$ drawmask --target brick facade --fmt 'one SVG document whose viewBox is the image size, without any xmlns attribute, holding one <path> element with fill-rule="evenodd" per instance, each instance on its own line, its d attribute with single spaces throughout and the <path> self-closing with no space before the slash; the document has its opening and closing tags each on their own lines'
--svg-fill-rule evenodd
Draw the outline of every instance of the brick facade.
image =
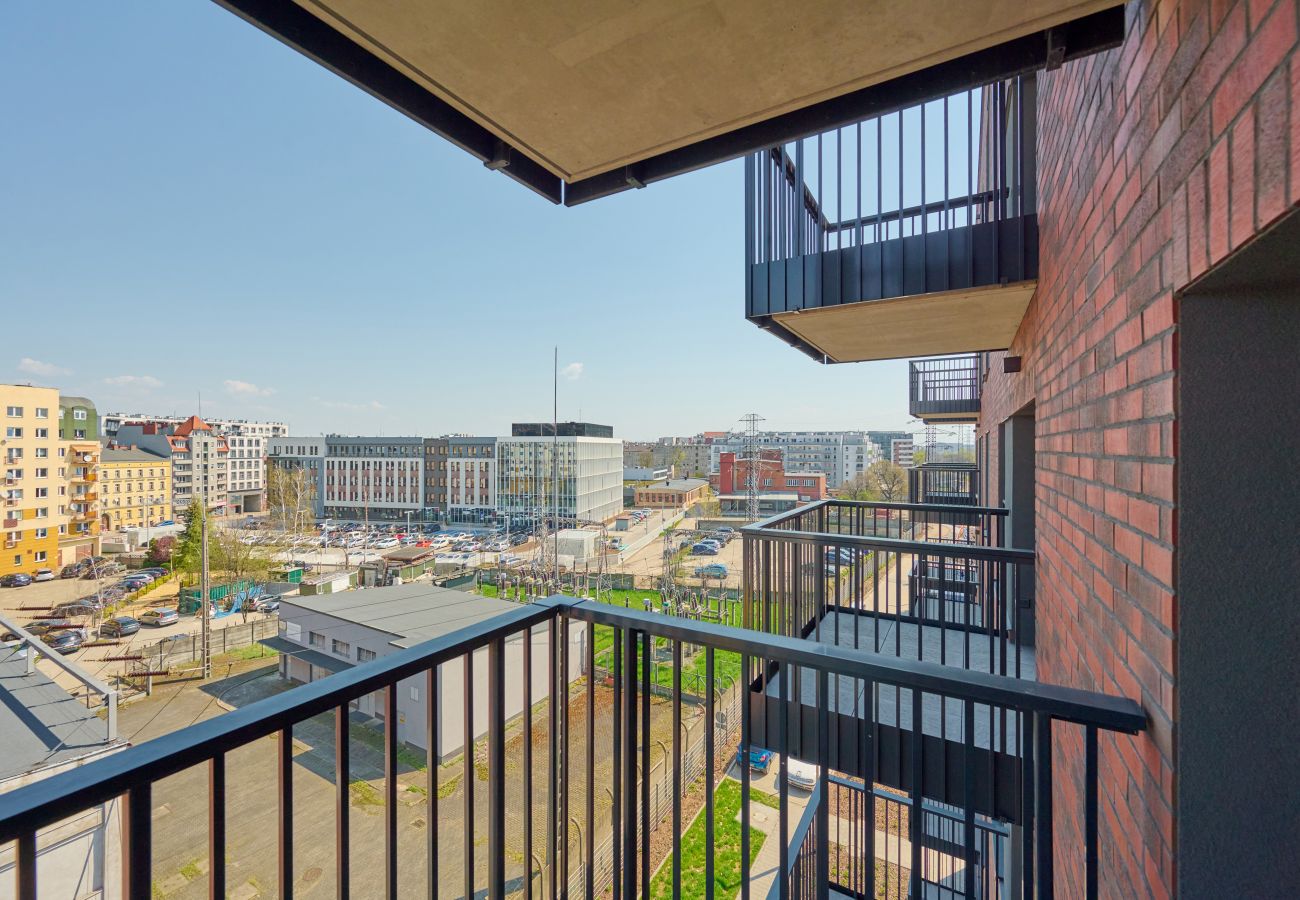
<svg viewBox="0 0 1300 900">
<path fill-rule="evenodd" d="M 1175 465 L 1179 455 L 1174 383 L 1178 372 L 1178 293 L 1300 202 L 1300 73 L 1296 1 L 1149 0 L 1127 6 L 1127 38 L 1121 47 L 1039 76 L 1038 153 L 1041 268 L 1038 289 L 1009 352 L 1024 359 L 1021 373 L 1003 375 L 1000 354 L 994 354 L 984 389 L 980 437 L 989 459 L 990 501 L 997 503 L 998 426 L 1031 403 L 1035 420 L 1038 666 L 1042 680 L 1138 698 L 1150 716 L 1148 731 L 1137 737 L 1102 735 L 1100 782 L 1102 897 L 1165 897 L 1175 895 L 1177 724 L 1174 720 L 1177 640 Z M 1058 818 L 1056 866 L 1062 896 L 1082 895 L 1081 825 L 1084 739 L 1080 729 L 1061 726 L 1055 732 Z"/>
</svg>

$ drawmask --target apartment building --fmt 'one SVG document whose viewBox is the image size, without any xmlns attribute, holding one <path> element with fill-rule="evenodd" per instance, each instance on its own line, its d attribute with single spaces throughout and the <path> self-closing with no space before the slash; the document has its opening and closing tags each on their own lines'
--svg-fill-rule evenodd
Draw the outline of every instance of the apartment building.
<svg viewBox="0 0 1300 900">
<path fill-rule="evenodd" d="M 208 423 L 194 415 L 176 424 L 152 422 L 120 424 L 112 438 L 114 446 L 134 447 L 168 461 L 171 466 L 172 506 L 174 513 L 183 514 L 194 500 L 200 500 L 211 514 L 222 515 L 228 511 L 229 474 L 229 446 L 225 437 L 217 433 Z"/>
<path fill-rule="evenodd" d="M 897 438 L 890 441 L 888 458 L 895 464 L 907 468 L 914 465 L 914 441 L 910 436 L 905 438 Z"/>
<path fill-rule="evenodd" d="M 101 528 L 100 516 L 102 491 L 99 485 L 85 480 L 83 476 L 97 472 L 100 458 L 99 421 L 95 405 L 88 397 L 60 395 L 58 433 L 65 449 L 70 476 L 67 492 L 68 527 L 59 535 L 60 563 L 67 564 L 81 558 L 96 555 L 99 551 Z"/>
<path fill-rule="evenodd" d="M 447 496 L 446 505 L 448 518 L 454 521 L 477 519 L 493 513 L 497 507 L 497 439 L 492 437 L 475 437 L 460 435 L 448 437 L 447 478 Z"/>
<path fill-rule="evenodd" d="M 877 445 L 867 437 L 867 432 L 851 431 L 770 431 L 759 433 L 754 440 L 761 449 L 779 449 L 783 455 L 785 470 L 791 473 L 823 474 L 828 487 L 833 488 L 861 473 L 880 457 Z M 743 453 L 746 438 L 737 434 L 731 434 L 710 444 L 710 472 L 718 472 L 722 453 Z"/>
<path fill-rule="evenodd" d="M 563 520 L 575 523 L 606 522 L 622 511 L 622 468 L 623 454 L 622 441 L 615 438 L 574 436 L 546 437 L 513 437 L 496 439 L 496 507 L 503 512 L 516 515 L 556 514 Z"/>
<path fill-rule="evenodd" d="M 0 556 L 0 575 L 15 573 L 31 574 L 41 568 L 57 568 L 61 565 L 60 539 L 68 534 L 74 522 L 69 495 L 71 487 L 87 488 L 95 483 L 93 468 L 68 460 L 68 445 L 60 439 L 58 421 L 60 399 L 58 389 L 7 384 L 0 386 L 0 408 L 3 412 L 0 452 L 3 462 L 3 521 L 4 549 Z"/>
<path fill-rule="evenodd" d="M 133 447 L 110 445 L 100 450 L 98 487 L 100 523 L 103 530 L 112 531 L 155 525 L 174 518 L 171 462 L 152 453 Z"/>
<path fill-rule="evenodd" d="M 404 521 L 422 518 L 425 478 L 423 437 L 378 437 L 326 435 L 324 439 L 325 450 L 322 506 L 325 517 L 354 521 Z"/>
<path fill-rule="evenodd" d="M 273 438 L 287 436 L 288 426 L 280 422 L 259 422 L 241 419 L 204 419 L 205 423 L 213 433 L 224 438 L 227 449 L 225 475 L 227 494 L 223 509 L 231 514 L 258 512 L 265 508 L 266 498 L 265 472 L 268 442 Z M 119 432 L 125 428 L 127 437 L 134 433 L 133 429 L 151 425 L 178 428 L 192 417 L 158 416 L 143 414 L 109 413 L 101 417 L 104 439 L 117 440 Z"/>
</svg>

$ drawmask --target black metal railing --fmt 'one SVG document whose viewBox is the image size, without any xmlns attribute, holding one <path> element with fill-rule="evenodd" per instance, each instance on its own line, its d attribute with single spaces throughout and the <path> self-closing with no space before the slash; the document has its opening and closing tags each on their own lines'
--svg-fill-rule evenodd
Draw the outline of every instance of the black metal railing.
<svg viewBox="0 0 1300 900">
<path fill-rule="evenodd" d="M 975 506 L 979 504 L 979 469 L 974 463 L 927 462 L 908 469 L 908 492 L 910 501 L 922 504 L 966 505 Z"/>
<path fill-rule="evenodd" d="M 909 106 L 874 118 L 754 153 L 746 158 L 745 201 L 746 218 L 747 314 L 753 320 L 788 311 L 931 292 L 966 289 L 1036 278 L 1038 263 L 1032 78 L 1017 78 Z"/>
<path fill-rule="evenodd" d="M 744 549 L 743 622 L 749 628 L 952 666 L 1022 678 L 1034 678 L 1033 653 L 1026 636 L 1032 633 L 1034 552 L 991 545 L 989 540 L 1006 510 L 974 507 L 928 507 L 910 504 L 890 504 L 887 513 L 908 513 L 910 527 L 877 529 L 879 505 L 827 500 L 741 529 Z"/>
<path fill-rule="evenodd" d="M 777 843 L 777 896 L 800 896 L 797 884 L 824 892 L 830 884 L 830 777 L 814 777 L 810 851 L 784 838 L 808 795 L 790 779 L 794 759 L 894 792 L 916 808 L 940 802 L 960 809 L 950 816 L 960 835 L 939 850 L 963 859 L 963 895 L 978 896 L 979 836 L 985 818 L 1018 824 L 1025 835 L 1021 867 L 1004 875 L 1038 896 L 1051 895 L 1054 855 L 1082 858 L 1091 897 L 1099 881 L 1097 793 L 1099 735 L 1104 731 L 1135 733 L 1144 727 L 1143 713 L 1132 701 L 801 640 L 556 596 L 210 719 L 0 796 L 0 845 L 15 841 L 17 900 L 38 900 L 41 888 L 40 835 L 70 816 L 119 799 L 124 839 L 120 860 L 127 900 L 148 900 L 163 872 L 155 871 L 156 808 L 166 797 L 173 815 L 165 831 L 182 827 L 176 816 L 203 825 L 209 896 L 226 896 L 232 866 L 247 878 L 252 859 L 232 859 L 232 821 L 258 814 L 273 822 L 272 835 L 258 831 L 256 857 L 273 857 L 277 896 L 290 899 L 303 879 L 333 878 L 335 895 L 346 899 L 361 878 L 390 898 L 418 892 L 430 897 L 570 896 L 680 894 L 684 878 L 704 880 L 706 896 L 751 892 L 759 841 Z M 373 829 L 350 826 L 354 780 L 348 728 L 350 704 L 376 691 L 382 700 L 382 774 Z M 1064 730 L 1080 730 L 1085 746 L 1083 846 L 1056 847 L 1052 835 L 1061 811 L 1053 809 L 1051 741 Z M 398 828 L 410 792 L 403 784 L 412 751 L 398 740 L 399 700 L 413 683 L 422 687 L 426 774 L 418 836 Z M 700 647 L 707 678 L 732 665 L 741 673 L 739 719 L 722 715 L 711 695 L 700 708 L 681 698 L 683 653 Z M 464 718 L 463 770 L 455 798 L 438 779 L 441 713 Z M 336 736 L 332 766 L 296 756 L 295 731 L 321 716 Z M 757 792 L 749 752 L 763 746 L 779 754 L 773 794 Z M 593 671 L 597 641 L 614 649 L 610 683 L 569 677 L 572 652 L 584 673 Z M 688 715 L 703 723 L 704 771 L 697 775 L 683 766 Z M 864 845 L 858 882 L 872 898 L 881 877 L 880 855 Z M 652 690 L 649 662 L 660 655 L 676 662 L 669 691 Z M 274 767 L 251 769 L 238 762 L 266 737 L 274 740 Z M 176 795 L 171 778 L 201 766 L 204 788 Z M 230 787 L 236 779 L 266 779 L 265 787 L 240 794 L 245 809 L 231 805 Z M 930 839 L 922 815 L 907 824 L 913 858 Z M 672 801 L 661 822 L 651 818 L 652 793 L 669 784 Z M 304 839 L 301 832 L 333 817 L 332 839 Z M 765 832 L 751 828 L 760 805 L 778 819 Z M 909 896 L 919 897 L 924 869 L 909 870 Z M 534 701 L 512 722 L 505 711 L 522 696 Z M 366 841 L 379 848 L 376 862 L 362 862 Z M 455 690 L 445 689 L 444 678 L 465 675 Z M 485 718 L 483 738 L 475 738 L 478 718 Z M 531 657 L 539 635 L 546 649 Z"/>
<path fill-rule="evenodd" d="M 911 361 L 909 368 L 909 413 L 923 420 L 952 421 L 974 421 L 980 410 L 981 384 L 978 355 L 971 355 Z"/>
</svg>

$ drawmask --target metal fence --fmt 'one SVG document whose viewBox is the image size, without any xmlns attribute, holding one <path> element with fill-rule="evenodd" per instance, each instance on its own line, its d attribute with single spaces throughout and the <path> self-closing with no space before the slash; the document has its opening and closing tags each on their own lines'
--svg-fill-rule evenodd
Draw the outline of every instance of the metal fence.
<svg viewBox="0 0 1300 900">
<path fill-rule="evenodd" d="M 548 632 L 547 696 L 564 696 L 571 621 L 614 629 L 617 673 L 611 704 L 599 713 L 611 726 L 609 748 L 586 740 L 584 772 L 593 773 L 597 751 L 613 764 L 609 870 L 615 900 L 649 892 L 653 864 L 651 820 L 666 801 L 652 801 L 649 658 L 655 640 L 668 640 L 678 661 L 684 644 L 703 645 L 709 677 L 718 652 L 738 653 L 747 677 L 739 710 L 741 739 L 739 859 L 722 841 L 716 790 L 703 791 L 705 882 L 711 886 L 721 860 L 739 865 L 735 875 L 745 896 L 753 873 L 749 851 L 751 776 L 748 751 L 757 743 L 779 753 L 779 878 L 784 885 L 795 848 L 785 840 L 791 807 L 788 760 L 795 757 L 906 793 L 913 803 L 961 801 L 963 845 L 968 855 L 975 846 L 976 816 L 991 810 L 1026 829 L 1025 863 L 1009 876 L 1041 897 L 1051 894 L 1054 854 L 1081 859 L 1091 893 L 1098 883 L 1097 782 L 1101 730 L 1135 733 L 1145 727 L 1145 715 L 1133 701 L 817 644 L 809 641 L 558 597 L 512 610 L 401 652 L 284 692 L 0 796 L 0 843 L 16 841 L 17 900 L 38 898 L 38 839 L 45 829 L 98 804 L 122 797 L 124 897 L 149 900 L 153 887 L 154 789 L 159 782 L 193 766 L 207 768 L 209 896 L 225 896 L 229 885 L 227 763 L 231 753 L 269 736 L 275 741 L 276 763 L 255 803 L 274 813 L 278 897 L 291 900 L 296 882 L 294 725 L 331 714 L 338 734 L 346 739 L 351 702 L 378 690 L 384 706 L 382 815 L 366 830 L 383 833 L 383 863 L 354 873 L 348 740 L 335 742 L 333 873 L 336 897 L 349 898 L 354 878 L 366 878 L 392 899 L 411 886 L 398 883 L 398 691 L 403 679 L 423 679 L 428 748 L 436 748 L 443 704 L 455 702 L 470 722 L 477 703 L 488 717 L 484 787 L 466 777 L 462 800 L 465 813 L 458 883 L 447 883 L 440 873 L 440 792 L 430 783 L 420 852 L 427 860 L 427 896 L 557 897 L 564 873 L 581 873 L 582 894 L 593 899 L 597 890 L 597 842 L 589 840 L 574 854 L 568 836 L 571 821 L 596 834 L 595 784 L 573 784 L 573 736 L 596 733 L 596 686 L 588 681 L 583 715 L 560 714 L 559 704 L 546 705 L 546 768 L 541 832 L 533 830 L 532 716 L 526 716 L 520 816 L 507 816 L 507 778 L 506 691 L 520 689 L 531 697 L 533 666 L 525 659 L 521 685 L 506 680 L 506 641 L 541 628 Z M 1057 847 L 1052 836 L 1059 811 L 1053 809 L 1052 733 L 1077 729 L 1087 749 L 1080 790 L 1085 799 L 1081 846 Z M 683 794 L 699 764 L 688 757 L 679 677 L 671 687 L 672 735 L 666 755 L 671 846 L 663 872 L 680 895 L 683 869 Z M 449 697 L 438 690 L 438 666 L 472 668 L 472 654 L 485 651 L 486 686 L 465 678 L 463 696 Z M 720 728 L 715 699 L 707 697 L 704 719 L 704 785 L 717 784 Z M 813 864 L 824 873 L 829 859 L 828 781 L 818 783 Z M 1023 724 L 1024 746 L 995 745 L 980 725 L 991 712 Z M 849 727 L 831 718 L 845 714 L 829 692 L 832 683 L 867 701 Z M 938 745 L 922 718 L 937 704 L 961 723 Z M 886 687 L 910 694 L 912 722 L 873 700 Z M 816 689 L 809 703 L 793 690 L 797 677 Z M 867 866 L 866 895 L 875 896 L 875 867 Z M 909 896 L 921 897 L 920 872 L 912 872 Z M 913 844 L 922 840 L 918 816 L 910 824 Z M 594 668 L 594 642 L 586 642 L 587 668 Z M 521 859 L 507 852 L 507 846 L 523 846 Z M 430 750 L 427 768 L 438 770 Z"/>
</svg>

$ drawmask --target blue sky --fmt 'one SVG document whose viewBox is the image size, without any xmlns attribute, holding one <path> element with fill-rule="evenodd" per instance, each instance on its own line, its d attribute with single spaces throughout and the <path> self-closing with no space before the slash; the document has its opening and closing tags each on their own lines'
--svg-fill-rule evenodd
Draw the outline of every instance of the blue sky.
<svg viewBox="0 0 1300 900">
<path fill-rule="evenodd" d="M 0 104 L 9 137 L 0 142 L 0 301 L 8 336 L 0 380 L 49 384 L 93 398 L 102 410 L 190 413 L 201 399 L 205 415 L 286 419 L 296 433 L 504 433 L 511 421 L 550 418 L 552 346 L 561 348 L 560 416 L 613 424 L 618 436 L 635 439 L 734 427 L 742 414 L 758 411 L 773 428 L 897 428 L 907 423 L 905 361 L 822 367 L 746 322 L 743 317 L 742 172 L 739 161 L 569 210 L 551 205 L 206 0 L 160 3 L 9 3 L 0 8 Z"/>
</svg>

